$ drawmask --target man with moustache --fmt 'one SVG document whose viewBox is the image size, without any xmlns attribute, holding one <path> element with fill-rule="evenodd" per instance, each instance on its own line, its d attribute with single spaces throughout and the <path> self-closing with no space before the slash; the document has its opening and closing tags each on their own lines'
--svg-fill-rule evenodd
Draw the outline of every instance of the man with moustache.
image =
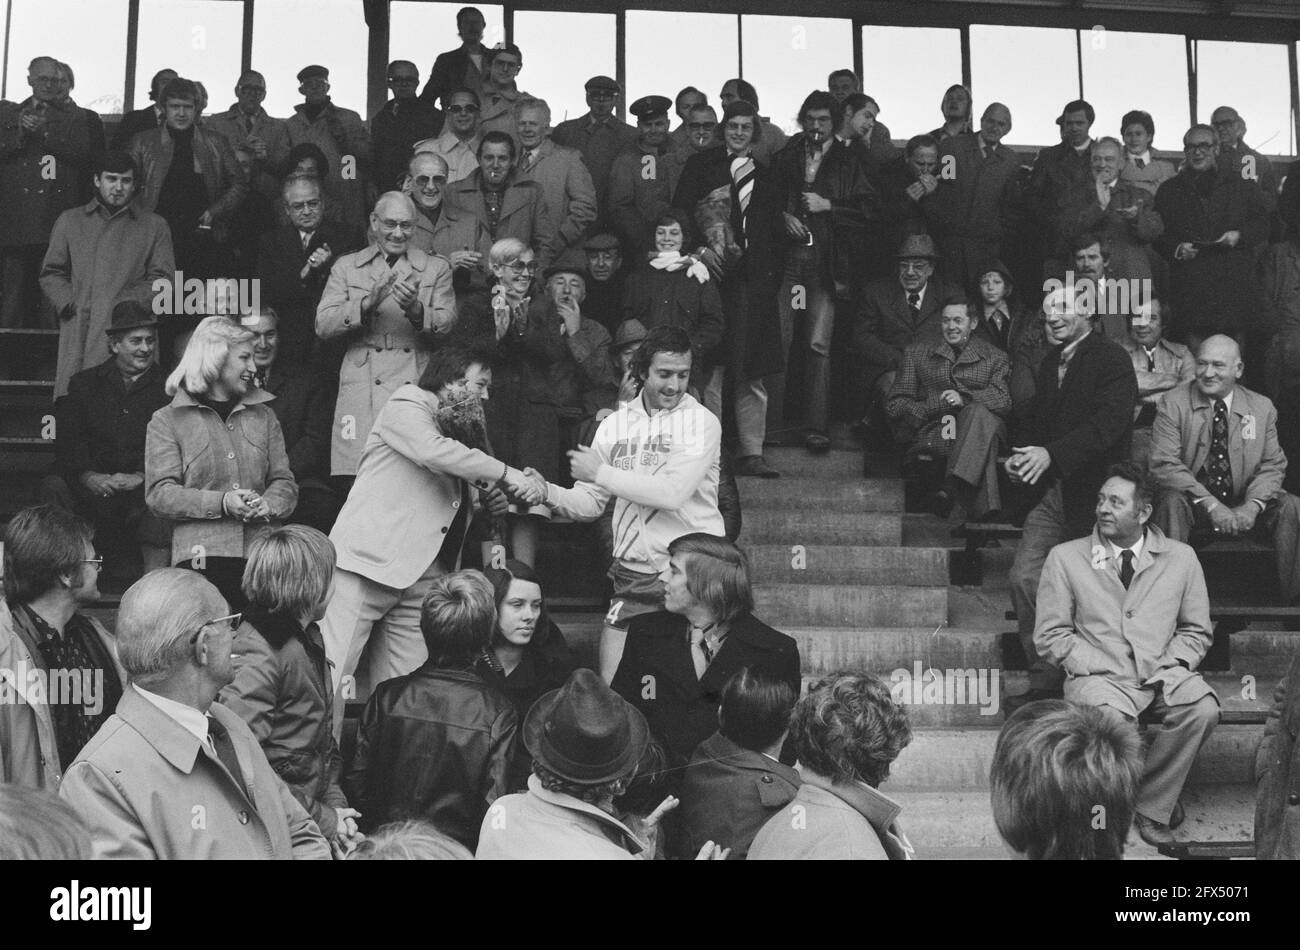
<svg viewBox="0 0 1300 950">
<path fill-rule="evenodd" d="M 41 482 L 42 500 L 86 516 L 95 524 L 100 544 L 116 572 L 142 558 L 146 570 L 167 565 L 170 530 L 146 509 L 144 497 L 144 460 L 146 429 L 153 413 L 170 402 L 163 389 L 164 378 L 155 358 L 158 318 L 139 301 L 128 299 L 115 305 L 107 333 L 110 357 L 100 364 L 76 373 L 69 382 L 67 394 L 56 403 L 55 471 Z"/>
<path fill-rule="evenodd" d="M 590 174 L 577 150 L 555 144 L 551 137 L 550 106 L 542 99 L 524 99 L 515 105 L 515 136 L 519 143 L 520 153 L 516 174 L 520 182 L 534 181 L 540 186 L 555 240 L 551 257 L 570 265 L 583 261 L 581 241 L 597 217 L 596 191 Z"/>
<path fill-rule="evenodd" d="M 1059 696 L 1062 676 L 1039 656 L 1034 644 L 1036 594 L 1045 559 L 1053 546 L 1087 532 L 1095 504 L 1095 491 L 1110 465 L 1129 456 L 1133 411 L 1139 394 L 1134 369 L 1126 351 L 1092 326 L 1090 310 L 1077 302 L 1069 289 L 1056 289 L 1043 302 L 1048 340 L 1053 345 L 1040 364 L 1035 383 L 1035 393 L 1023 431 L 1016 435 L 1005 468 L 1013 483 L 1028 486 L 1039 500 L 1026 517 L 1023 535 L 1010 571 L 1011 600 L 1017 616 L 1022 647 L 1030 663 L 1029 690 L 1006 699 L 1007 715 L 1028 702 Z"/>
<path fill-rule="evenodd" d="M 113 306 L 126 297 L 146 305 L 155 298 L 154 281 L 167 280 L 167 294 L 175 274 L 171 235 L 164 219 L 141 208 L 133 201 L 140 178 L 140 169 L 128 153 L 112 150 L 103 156 L 94 175 L 95 197 L 85 205 L 66 211 L 56 220 L 41 269 L 40 287 L 61 321 L 54 396 L 56 400 L 66 394 L 72 376 L 84 369 L 102 364 L 109 355 L 109 331 Z"/>
</svg>

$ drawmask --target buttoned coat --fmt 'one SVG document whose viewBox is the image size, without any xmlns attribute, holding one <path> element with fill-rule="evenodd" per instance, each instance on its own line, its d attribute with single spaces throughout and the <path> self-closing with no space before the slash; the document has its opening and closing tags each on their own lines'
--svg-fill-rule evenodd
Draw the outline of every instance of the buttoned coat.
<svg viewBox="0 0 1300 950">
<path fill-rule="evenodd" d="M 908 294 L 896 275 L 868 283 L 863 289 L 854 332 L 853 347 L 856 362 L 868 382 L 900 366 L 904 350 L 911 345 L 936 342 L 942 339 L 940 320 L 943 307 L 948 303 L 965 302 L 965 297 L 958 287 L 935 277 L 930 278 L 920 302 L 920 313 L 914 322 L 908 302 Z"/>
<path fill-rule="evenodd" d="M 88 827 L 96 859 L 225 860 L 234 859 L 329 860 L 329 847 L 312 820 L 270 766 L 255 737 L 237 715 L 215 701 L 206 712 L 229 734 L 244 781 L 239 782 L 201 740 L 129 687 L 114 714 L 76 758 L 60 786 L 60 797 L 82 817 Z"/>
<path fill-rule="evenodd" d="M 609 219 L 615 234 L 620 238 L 625 255 L 631 257 L 653 249 L 652 232 L 657 218 L 669 210 L 682 163 L 671 150 L 649 150 L 639 142 L 626 148 L 615 157 L 610 168 L 607 205 Z"/>
<path fill-rule="evenodd" d="M 63 777 L 64 767 L 73 763 L 61 763 L 47 693 L 38 692 L 23 672 L 47 668 L 42 655 L 32 650 L 17 630 L 6 601 L 0 597 L 0 693 L 5 694 L 6 700 L 0 703 L 0 782 L 56 791 Z M 119 682 L 125 684 L 128 676 L 118 660 L 115 638 L 94 617 L 87 617 L 115 666 Z"/>
<path fill-rule="evenodd" d="M 78 203 L 92 150 L 89 129 L 79 108 L 74 105 L 44 104 L 45 125 L 42 131 L 27 132 L 21 126 L 22 113 L 34 107 L 35 99 L 29 98 L 22 103 L 0 102 L 0 247 L 46 244 L 58 216 Z"/>
<path fill-rule="evenodd" d="M 891 420 L 915 431 L 914 448 L 921 451 L 932 450 L 948 456 L 955 436 L 944 437 L 945 417 L 955 418 L 958 411 L 940 400 L 945 390 L 956 390 L 966 402 L 980 403 L 996 416 L 1005 418 L 1012 407 L 1009 389 L 1010 364 L 1007 357 L 995 346 L 973 336 L 955 357 L 951 345 L 944 341 L 933 344 L 920 344 L 906 349 L 886 405 L 886 411 Z"/>
<path fill-rule="evenodd" d="M 1287 675 L 1277 686 L 1274 700 L 1256 756 L 1255 775 L 1258 785 L 1254 829 L 1257 860 L 1295 860 L 1300 858 L 1300 742 L 1296 741 L 1300 733 L 1300 657 L 1294 659 Z"/>
<path fill-rule="evenodd" d="M 966 284 L 979 278 L 976 271 L 1001 257 L 1005 234 L 1016 234 L 1023 225 L 1023 212 L 1019 187 L 1020 161 L 1015 152 L 1001 143 L 989 149 L 987 156 L 981 151 L 979 134 L 970 133 L 950 137 L 942 142 L 939 152 L 940 181 L 928 209 L 943 253 L 945 272 L 953 279 Z"/>
<path fill-rule="evenodd" d="M 1049 552 L 1038 585 L 1034 644 L 1039 654 L 1066 672 L 1065 699 L 1091 705 L 1109 705 L 1134 718 L 1155 699 L 1154 685 L 1162 685 L 1164 702 L 1172 706 L 1191 704 L 1215 691 L 1195 670 L 1213 641 L 1208 594 L 1201 566 L 1191 546 L 1165 537 L 1158 527 L 1148 524 L 1142 548 L 1133 563 L 1134 574 L 1127 590 L 1119 578 L 1119 561 L 1099 532 L 1058 545 Z"/>
<path fill-rule="evenodd" d="M 1147 252 L 1150 246 L 1163 232 L 1164 224 L 1154 207 L 1154 200 L 1148 192 L 1136 186 L 1117 180 L 1112 186 L 1108 205 L 1103 209 L 1096 187 L 1075 194 L 1075 202 L 1062 209 L 1061 228 L 1056 246 L 1050 250 L 1063 260 L 1068 261 L 1071 256 L 1069 245 L 1074 238 L 1085 233 L 1096 233 L 1109 248 L 1109 258 L 1106 263 L 1106 276 L 1123 280 L 1150 280 L 1152 276 L 1151 262 Z M 1130 220 L 1119 215 L 1120 208 L 1137 208 L 1136 217 Z"/>
<path fill-rule="evenodd" d="M 556 144 L 579 150 L 592 177 L 597 199 L 599 219 L 605 229 L 611 226 L 608 196 L 613 164 L 618 155 L 636 143 L 639 134 L 637 128 L 613 116 L 603 123 L 594 122 L 589 113 L 563 122 L 554 128 L 551 137 Z"/>
<path fill-rule="evenodd" d="M 133 299 L 149 307 L 155 295 L 154 282 L 166 281 L 160 286 L 169 298 L 176 273 L 170 230 L 162 217 L 144 210 L 136 200 L 119 210 L 111 211 L 96 199 L 63 213 L 55 223 L 42 266 L 40 280 L 42 291 L 61 318 L 54 398 L 66 395 L 71 378 L 81 370 L 100 364 L 109 357 L 107 332 L 113 307 L 123 299 Z M 70 316 L 61 319 L 70 306 Z"/>
<path fill-rule="evenodd" d="M 305 113 L 305 103 L 295 106 L 295 113 L 285 121 L 290 149 L 305 142 L 316 144 L 325 155 L 329 166 L 324 185 L 327 198 L 340 210 L 343 221 L 354 227 L 366 227 L 370 210 L 367 191 L 371 181 L 373 153 L 370 138 L 363 121 L 357 112 L 329 103 L 313 121 Z M 344 166 L 344 159 L 350 159 L 350 166 Z"/>
<path fill-rule="evenodd" d="M 427 355 L 438 334 L 445 334 L 455 322 L 456 312 L 450 267 L 446 261 L 412 247 L 390 268 L 381 247 L 375 244 L 339 259 L 332 268 L 316 314 L 316 332 L 322 339 L 345 338 L 349 345 L 340 370 L 331 452 L 331 474 L 355 475 L 363 444 L 376 415 L 392 393 L 403 385 L 417 383 L 427 363 Z M 399 279 L 414 282 L 425 313 L 419 330 L 415 328 L 391 294 L 385 294 L 375 313 L 363 323 L 362 300 L 393 272 Z"/>
<path fill-rule="evenodd" d="M 207 209 L 214 219 L 214 228 L 235 212 L 247 194 L 249 187 L 247 178 L 228 141 L 220 134 L 195 126 L 192 147 L 195 169 L 202 177 L 206 192 Z M 155 129 L 137 134 L 132 140 L 130 149 L 140 171 L 141 180 L 138 184 L 136 202 L 143 211 L 155 212 L 164 182 L 170 169 L 174 151 L 174 140 L 170 129 L 164 125 Z"/>
<path fill-rule="evenodd" d="M 279 199 L 280 193 L 281 169 L 289 154 L 289 138 L 285 120 L 271 117 L 260 105 L 251 118 L 251 130 L 248 118 L 235 103 L 228 110 L 203 118 L 204 130 L 222 135 L 233 148 L 246 144 L 250 138 L 257 138 L 266 145 L 267 155 L 264 160 L 253 156 L 253 171 L 250 186 L 268 198 Z"/>
<path fill-rule="evenodd" d="M 1212 439 L 1214 402 L 1203 393 L 1193 380 L 1172 389 L 1160 403 L 1152 429 L 1150 468 L 1153 478 L 1164 488 L 1183 492 L 1195 499 L 1212 497 L 1209 491 L 1195 476 L 1207 462 Z M 1235 494 L 1245 501 L 1269 502 L 1281 492 L 1287 461 L 1277 439 L 1277 414 L 1271 400 L 1238 384 L 1233 391 L 1232 406 L 1228 413 L 1229 438 L 1228 453 Z"/>
<path fill-rule="evenodd" d="M 466 481 L 486 489 L 503 475 L 504 465 L 480 450 L 469 448 L 439 431 L 436 419 L 438 398 L 414 384 L 399 388 L 379 412 L 362 452 L 355 482 L 329 536 L 337 548 L 337 567 L 401 591 L 420 577 L 440 551 L 466 495 Z"/>
<path fill-rule="evenodd" d="M 267 403 L 274 397 L 260 389 L 247 393 L 223 421 L 214 408 L 204 405 L 185 389 L 178 389 L 170 405 L 156 411 L 147 428 L 145 458 L 145 499 L 150 510 L 158 517 L 172 521 L 172 565 L 200 556 L 245 558 L 249 543 L 293 513 L 299 492 L 289 466 L 280 425 Z M 270 522 L 241 522 L 225 513 L 223 503 L 226 492 L 245 488 L 260 494 L 270 510 Z"/>
<path fill-rule="evenodd" d="M 164 392 L 164 376 L 156 364 L 149 367 L 128 390 L 115 359 L 111 358 L 78 374 L 70 382 L 67 396 L 56 403 L 56 457 L 59 469 L 66 478 L 75 482 L 86 472 L 135 474 L 143 472 L 147 428 L 154 412 L 171 402 Z"/>
<path fill-rule="evenodd" d="M 503 196 L 495 236 L 490 229 L 487 210 L 482 190 L 482 171 L 477 169 L 465 179 L 448 185 L 443 198 L 447 210 L 453 211 L 447 226 L 460 222 L 459 231 L 465 234 L 469 225 L 466 218 L 477 225 L 475 229 L 476 242 L 469 245 L 470 249 L 480 252 L 486 262 L 493 242 L 505 238 L 516 238 L 532 248 L 540 271 L 553 261 L 557 239 L 552 216 L 541 184 L 535 181 L 520 181 L 515 172 L 507 182 Z M 439 229 L 435 226 L 435 246 Z"/>
<path fill-rule="evenodd" d="M 537 148 L 537 155 L 532 165 L 525 169 L 522 155 L 515 173 L 519 182 L 533 181 L 540 185 L 549 219 L 549 229 L 554 233 L 549 258 L 554 259 L 572 247 L 581 256 L 581 241 L 597 217 L 596 193 L 591 177 L 578 150 L 557 145 L 549 138 L 545 138 Z"/>
</svg>

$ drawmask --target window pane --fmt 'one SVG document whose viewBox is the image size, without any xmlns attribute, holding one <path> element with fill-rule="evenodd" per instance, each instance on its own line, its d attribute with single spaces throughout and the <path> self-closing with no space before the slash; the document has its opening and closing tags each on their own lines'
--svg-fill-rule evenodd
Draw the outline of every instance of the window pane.
<svg viewBox="0 0 1300 950">
<path fill-rule="evenodd" d="M 185 78 L 203 83 L 209 95 L 208 114 L 224 111 L 234 100 L 234 89 L 241 69 L 243 3 L 225 0 L 141 0 L 135 92 L 136 108 L 147 105 L 151 77 L 162 68 L 174 68 Z"/>
<path fill-rule="evenodd" d="M 594 75 L 614 76 L 616 69 L 616 17 L 611 14 L 566 13 L 547 11 L 518 11 L 514 18 L 514 40 L 523 55 L 523 68 L 517 81 L 519 88 L 547 101 L 552 113 L 552 125 L 587 112 L 584 83 Z M 565 55 L 563 51 L 572 49 L 576 42 L 582 45 L 582 56 Z"/>
<path fill-rule="evenodd" d="M 37 55 L 49 55 L 70 65 L 77 81 L 71 97 L 80 105 L 103 114 L 117 114 L 121 112 L 125 81 L 125 44 L 127 32 L 127 0 L 13 0 L 10 32 L 9 59 L 4 96 L 17 103 L 32 95 L 26 79 L 28 63 Z"/>
<path fill-rule="evenodd" d="M 458 48 L 461 44 L 456 25 L 456 13 L 465 3 L 417 2 L 413 0 L 393 0 L 390 9 L 390 60 L 405 59 L 415 63 L 419 70 L 421 91 L 437 56 L 444 52 Z M 475 7 L 484 15 L 486 26 L 482 42 L 488 48 L 505 41 L 501 6 L 475 3 Z"/>
<path fill-rule="evenodd" d="M 888 127 L 893 138 L 901 141 L 942 125 L 941 101 L 948 86 L 962 82 L 960 32 L 956 29 L 867 26 L 863 28 L 863 90 L 880 105 L 880 120 Z"/>
<path fill-rule="evenodd" d="M 1185 40 L 1181 35 L 1128 33 L 1098 30 L 1083 32 L 1081 46 L 1084 75 L 1084 98 L 1095 108 L 1097 118 L 1092 135 L 1121 137 L 1120 123 L 1125 112 L 1140 109 L 1151 113 L 1156 129 L 1155 149 L 1180 152 L 1182 135 L 1188 126 L 1189 98 L 1186 80 L 1186 57 Z"/>
<path fill-rule="evenodd" d="M 853 60 L 851 20 L 815 17 L 745 16 L 741 25 L 743 77 L 756 87 L 761 103 L 761 112 L 789 134 L 798 130 L 797 114 L 800 106 L 810 91 L 825 89 L 828 73 L 835 68 L 852 68 Z"/>
<path fill-rule="evenodd" d="M 1295 153 L 1294 126 L 1291 118 L 1289 72 L 1286 47 L 1280 44 L 1198 41 L 1196 45 L 1198 101 L 1198 121 L 1209 123 L 1214 108 L 1226 105 L 1236 108 L 1247 126 L 1244 142 L 1261 153 L 1290 155 Z"/>
<path fill-rule="evenodd" d="M 1079 97 L 1075 30 L 994 26 L 972 26 L 970 30 L 973 96 L 977 115 L 992 101 L 1003 102 L 1012 112 L 1013 128 L 1004 141 L 1009 144 L 1048 146 L 1060 143 L 1059 127 L 1054 123 L 1065 104 Z"/>
<path fill-rule="evenodd" d="M 713 105 L 718 108 L 718 95 L 724 83 L 739 74 L 737 21 L 734 15 L 694 13 L 671 13 L 629 10 L 626 15 L 626 35 L 627 103 L 652 93 L 672 98 L 685 86 L 692 85 L 704 91 Z M 675 114 L 670 116 L 673 125 L 678 124 Z"/>
<path fill-rule="evenodd" d="M 263 105 L 270 115 L 284 117 L 293 114 L 293 107 L 303 101 L 296 75 L 304 67 L 315 63 L 330 70 L 331 97 L 334 104 L 358 112 L 365 118 L 367 109 L 366 69 L 366 37 L 368 33 L 361 0 L 256 0 L 254 7 L 254 30 L 252 66 L 264 74 L 268 85 L 268 93 Z"/>
</svg>

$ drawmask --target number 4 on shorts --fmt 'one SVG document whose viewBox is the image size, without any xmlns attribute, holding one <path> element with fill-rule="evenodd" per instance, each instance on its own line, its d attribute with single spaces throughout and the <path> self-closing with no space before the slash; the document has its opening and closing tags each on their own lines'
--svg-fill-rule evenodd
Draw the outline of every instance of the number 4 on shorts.
<svg viewBox="0 0 1300 950">
<path fill-rule="evenodd" d="M 624 601 L 614 601 L 604 619 L 605 624 L 612 626 L 617 624 L 621 612 L 624 606 Z"/>
</svg>

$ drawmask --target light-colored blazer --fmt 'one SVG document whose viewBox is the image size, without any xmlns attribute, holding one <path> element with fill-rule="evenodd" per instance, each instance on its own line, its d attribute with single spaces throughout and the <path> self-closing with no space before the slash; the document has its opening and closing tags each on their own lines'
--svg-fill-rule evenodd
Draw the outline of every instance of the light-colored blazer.
<svg viewBox="0 0 1300 950">
<path fill-rule="evenodd" d="M 1208 458 L 1212 439 L 1213 403 L 1193 381 L 1170 390 L 1161 401 L 1152 429 L 1150 473 L 1162 488 L 1185 492 L 1197 499 L 1210 497 L 1210 492 L 1195 478 Z M 1281 492 L 1287 461 L 1278 441 L 1276 411 L 1269 398 L 1237 385 L 1229 414 L 1229 457 L 1234 491 L 1240 498 L 1268 503 Z"/>
<path fill-rule="evenodd" d="M 1134 563 L 1134 574 L 1127 591 L 1122 584 L 1110 545 L 1097 533 L 1058 545 L 1048 553 L 1038 588 L 1034 643 L 1039 654 L 1067 672 L 1066 698 L 1089 704 L 1119 704 L 1119 710 L 1135 717 L 1153 698 L 1152 686 L 1162 682 L 1165 701 L 1171 705 L 1190 704 L 1214 691 L 1195 670 L 1212 641 L 1208 594 L 1201 566 L 1191 546 L 1168 538 L 1155 525 L 1147 525 L 1144 543 Z"/>
<path fill-rule="evenodd" d="M 337 567 L 353 572 L 389 587 L 403 590 L 421 576 L 439 552 L 463 500 L 465 480 L 485 489 L 502 477 L 505 466 L 488 455 L 441 434 L 436 423 L 437 397 L 415 385 L 398 388 L 377 416 L 362 453 L 355 483 L 330 535 L 338 553 Z"/>
<path fill-rule="evenodd" d="M 237 715 L 216 702 L 206 711 L 230 736 L 244 780 L 243 787 L 197 737 L 128 686 L 115 713 L 86 746 L 68 770 L 58 793 L 87 822 L 96 859 L 183 859 L 206 860 L 247 859 L 330 859 L 329 847 L 317 827 L 270 766 L 252 733 Z"/>
</svg>

